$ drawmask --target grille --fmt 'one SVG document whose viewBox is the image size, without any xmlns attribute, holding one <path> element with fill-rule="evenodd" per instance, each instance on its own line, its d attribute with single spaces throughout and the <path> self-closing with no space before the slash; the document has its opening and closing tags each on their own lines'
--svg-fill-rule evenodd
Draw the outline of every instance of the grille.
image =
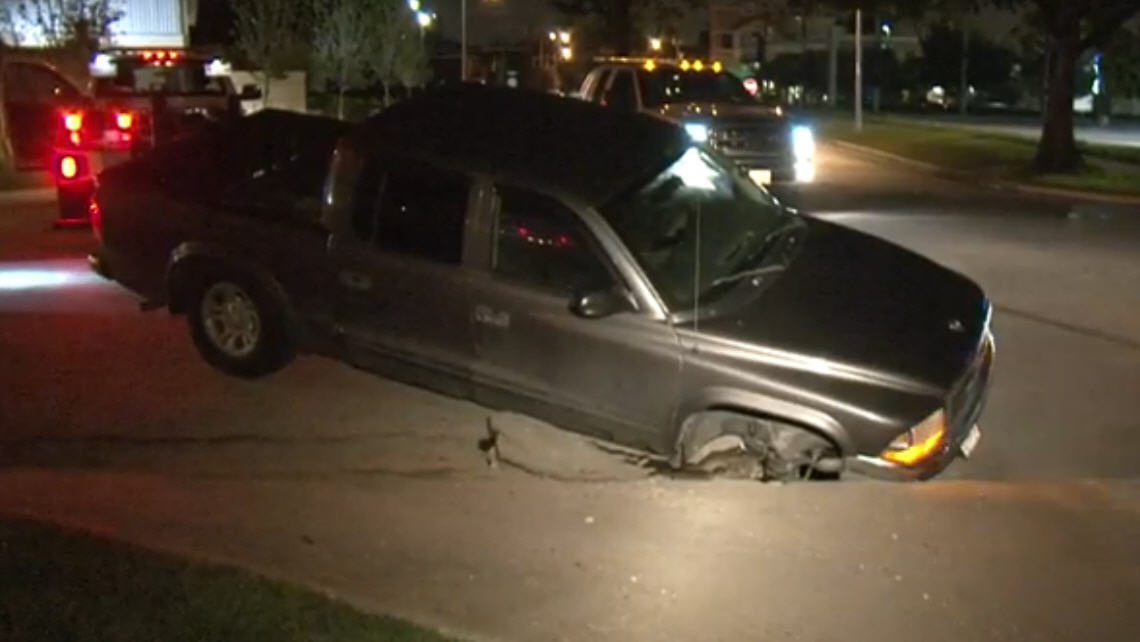
<svg viewBox="0 0 1140 642">
<path fill-rule="evenodd" d="M 788 137 L 785 131 L 781 128 L 750 126 L 729 126 L 722 128 L 718 128 L 714 135 L 714 140 L 725 149 L 781 153 L 789 149 Z"/>
</svg>

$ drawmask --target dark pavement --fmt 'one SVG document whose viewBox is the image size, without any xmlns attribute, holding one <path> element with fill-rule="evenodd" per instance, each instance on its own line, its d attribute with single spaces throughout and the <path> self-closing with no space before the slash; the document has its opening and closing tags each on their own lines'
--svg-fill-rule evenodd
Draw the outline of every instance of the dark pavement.
<svg viewBox="0 0 1140 642">
<path fill-rule="evenodd" d="M 801 208 L 913 247 L 979 280 L 997 305 L 998 366 L 979 452 L 935 482 L 915 486 L 863 482 L 782 486 L 655 479 L 617 483 L 554 482 L 503 468 L 489 470 L 475 444 L 484 433 L 487 410 L 384 380 L 320 358 L 302 358 L 280 374 L 255 382 L 233 380 L 211 370 L 196 356 L 181 320 L 161 312 L 139 313 L 127 293 L 88 274 L 82 257 L 91 243 L 84 232 L 49 232 L 50 206 L 0 204 L 0 511 L 48 519 L 160 548 L 225 560 L 323 588 L 361 606 L 405 616 L 480 639 L 525 640 L 1140 640 L 1140 414 L 1140 209 L 1027 198 L 956 183 L 828 149 L 819 184 L 784 197 Z"/>
</svg>

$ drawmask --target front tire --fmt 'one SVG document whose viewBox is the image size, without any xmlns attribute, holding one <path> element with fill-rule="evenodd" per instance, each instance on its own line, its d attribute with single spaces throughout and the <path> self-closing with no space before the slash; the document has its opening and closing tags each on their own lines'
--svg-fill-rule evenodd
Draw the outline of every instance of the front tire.
<svg viewBox="0 0 1140 642">
<path fill-rule="evenodd" d="M 286 327 L 284 306 L 277 299 L 250 280 L 232 275 L 206 277 L 199 280 L 189 299 L 186 311 L 190 334 L 199 352 L 208 363 L 228 374 L 245 378 L 261 377 L 281 369 L 292 360 L 294 353 Z"/>
</svg>

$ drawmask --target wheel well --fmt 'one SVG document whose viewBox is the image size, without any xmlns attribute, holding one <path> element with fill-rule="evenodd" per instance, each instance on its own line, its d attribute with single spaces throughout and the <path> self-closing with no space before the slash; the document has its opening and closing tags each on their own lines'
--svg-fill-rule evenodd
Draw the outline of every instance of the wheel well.
<svg viewBox="0 0 1140 642">
<path fill-rule="evenodd" d="M 206 275 L 213 271 L 220 271 L 228 268 L 218 261 L 207 257 L 200 257 L 196 256 L 183 259 L 175 263 L 169 268 L 167 277 L 168 305 L 170 312 L 174 314 L 185 313 L 189 306 L 189 300 L 195 288 Z"/>
<path fill-rule="evenodd" d="M 772 414 L 730 404 L 715 404 L 689 414 L 682 423 L 673 459 L 675 466 L 685 465 L 687 459 L 699 451 L 703 445 L 719 437 L 730 435 L 744 436 L 740 432 L 749 430 L 749 425 L 758 422 L 766 423 L 776 430 L 773 434 L 788 431 L 793 431 L 807 436 L 811 440 L 817 440 L 837 456 L 842 455 L 843 449 L 834 436 L 819 428 Z"/>
<path fill-rule="evenodd" d="M 258 270 L 221 257 L 196 255 L 186 257 L 173 263 L 168 270 L 167 283 L 169 300 L 168 307 L 172 313 L 184 313 L 188 310 L 189 299 L 195 289 L 206 276 L 222 274 L 246 280 L 253 286 L 257 287 L 276 300 L 286 311 L 290 311 L 284 291 L 274 279 Z"/>
</svg>

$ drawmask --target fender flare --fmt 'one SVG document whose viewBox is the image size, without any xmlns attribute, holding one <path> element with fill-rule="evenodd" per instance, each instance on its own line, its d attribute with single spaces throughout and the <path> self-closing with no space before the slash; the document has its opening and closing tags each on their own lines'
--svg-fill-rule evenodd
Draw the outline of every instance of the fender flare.
<svg viewBox="0 0 1140 642">
<path fill-rule="evenodd" d="M 818 433 L 832 441 L 844 456 L 855 453 L 855 446 L 848 433 L 834 417 L 820 410 L 767 395 L 728 387 L 712 387 L 701 391 L 678 407 L 675 417 L 672 463 L 677 466 L 681 463 L 689 436 L 690 419 L 700 413 L 715 410 L 737 412 L 748 415 L 761 416 L 803 427 Z"/>
</svg>

